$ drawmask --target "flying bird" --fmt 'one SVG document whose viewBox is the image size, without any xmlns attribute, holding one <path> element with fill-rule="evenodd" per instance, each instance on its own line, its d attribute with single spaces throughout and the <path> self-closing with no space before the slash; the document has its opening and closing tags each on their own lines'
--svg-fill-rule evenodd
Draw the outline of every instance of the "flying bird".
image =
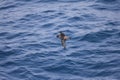
<svg viewBox="0 0 120 80">
<path fill-rule="evenodd" d="M 58 37 L 61 41 L 61 43 L 65 50 L 66 46 L 66 40 L 70 39 L 70 37 L 66 36 L 61 30 L 57 36 L 57 39 Z"/>
</svg>

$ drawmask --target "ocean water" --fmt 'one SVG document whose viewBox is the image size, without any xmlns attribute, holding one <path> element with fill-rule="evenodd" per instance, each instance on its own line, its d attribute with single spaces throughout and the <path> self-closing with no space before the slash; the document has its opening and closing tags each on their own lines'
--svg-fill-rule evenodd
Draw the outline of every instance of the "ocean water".
<svg viewBox="0 0 120 80">
<path fill-rule="evenodd" d="M 0 0 L 0 80 L 120 80 L 120 0 Z M 60 40 L 56 36 L 59 31 L 63 31 L 66 35 L 72 38 L 66 42 L 67 47 L 65 50 L 61 45 Z"/>
</svg>

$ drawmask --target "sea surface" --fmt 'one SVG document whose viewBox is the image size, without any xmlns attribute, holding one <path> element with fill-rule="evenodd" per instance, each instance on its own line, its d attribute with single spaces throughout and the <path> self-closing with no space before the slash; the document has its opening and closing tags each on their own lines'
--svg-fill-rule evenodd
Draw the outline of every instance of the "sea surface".
<svg viewBox="0 0 120 80">
<path fill-rule="evenodd" d="M 120 80 L 120 0 L 0 0 L 0 80 Z M 65 50 L 61 45 L 61 41 L 56 36 L 61 30 L 68 36 L 72 38 L 66 41 L 67 48 Z"/>
</svg>

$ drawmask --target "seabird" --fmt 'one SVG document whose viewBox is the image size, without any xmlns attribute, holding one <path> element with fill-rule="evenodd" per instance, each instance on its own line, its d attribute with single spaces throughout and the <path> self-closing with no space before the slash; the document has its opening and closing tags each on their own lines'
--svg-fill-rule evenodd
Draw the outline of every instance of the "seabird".
<svg viewBox="0 0 120 80">
<path fill-rule="evenodd" d="M 58 36 L 57 34 L 57 38 L 61 39 L 61 43 L 64 48 L 66 48 L 66 42 L 65 44 L 66 40 L 70 39 L 70 37 L 66 36 L 61 30 Z"/>
</svg>

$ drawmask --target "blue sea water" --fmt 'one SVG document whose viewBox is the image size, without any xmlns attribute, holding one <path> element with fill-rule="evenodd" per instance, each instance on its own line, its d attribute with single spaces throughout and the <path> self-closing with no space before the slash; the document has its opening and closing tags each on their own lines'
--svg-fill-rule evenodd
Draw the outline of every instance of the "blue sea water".
<svg viewBox="0 0 120 80">
<path fill-rule="evenodd" d="M 0 80 L 120 80 L 120 0 L 0 0 Z M 67 35 L 72 38 L 66 42 L 67 47 L 65 50 L 61 45 L 60 40 L 56 36 L 59 31 L 63 31 Z"/>
</svg>

